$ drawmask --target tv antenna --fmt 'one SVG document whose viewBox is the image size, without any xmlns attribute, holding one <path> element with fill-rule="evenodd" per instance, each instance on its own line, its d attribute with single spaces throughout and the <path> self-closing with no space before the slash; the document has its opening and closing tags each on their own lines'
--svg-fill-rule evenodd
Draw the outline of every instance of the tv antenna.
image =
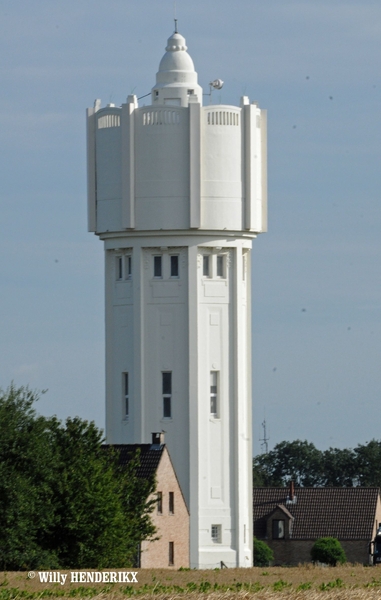
<svg viewBox="0 0 381 600">
<path fill-rule="evenodd" d="M 264 453 L 267 454 L 268 452 L 268 442 L 270 438 L 268 437 L 267 436 L 266 419 L 264 419 L 263 423 L 262 421 L 263 433 L 263 438 L 258 441 L 262 442 L 261 447 L 262 450 L 264 447 Z"/>
</svg>

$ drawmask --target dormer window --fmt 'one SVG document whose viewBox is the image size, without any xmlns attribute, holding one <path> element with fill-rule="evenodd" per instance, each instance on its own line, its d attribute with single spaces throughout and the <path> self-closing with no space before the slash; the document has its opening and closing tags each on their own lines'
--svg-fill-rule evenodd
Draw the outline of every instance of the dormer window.
<svg viewBox="0 0 381 600">
<path fill-rule="evenodd" d="M 156 98 L 158 98 L 159 94 L 159 92 L 160 91 L 156 90 L 154 91 L 155 97 Z"/>
<path fill-rule="evenodd" d="M 273 539 L 284 539 L 285 535 L 285 520 L 275 519 L 272 522 L 272 535 Z"/>
</svg>

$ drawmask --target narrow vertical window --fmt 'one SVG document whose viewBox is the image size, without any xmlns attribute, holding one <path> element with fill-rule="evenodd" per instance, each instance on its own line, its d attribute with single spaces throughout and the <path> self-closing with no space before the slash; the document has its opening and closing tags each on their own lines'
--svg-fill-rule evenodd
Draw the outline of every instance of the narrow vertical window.
<svg viewBox="0 0 381 600">
<path fill-rule="evenodd" d="M 174 542 L 172 541 L 170 542 L 169 543 L 169 564 L 170 566 L 174 565 Z"/>
<path fill-rule="evenodd" d="M 221 525 L 211 525 L 211 538 L 213 543 L 221 543 Z"/>
<path fill-rule="evenodd" d="M 172 388 L 172 372 L 162 372 L 162 384 L 163 406 L 163 418 L 171 418 L 172 416 L 171 404 Z"/>
<path fill-rule="evenodd" d="M 126 260 L 126 279 L 131 279 L 132 277 L 132 257 L 131 255 L 127 255 L 125 258 Z"/>
<path fill-rule="evenodd" d="M 157 492 L 157 510 L 158 514 L 162 514 L 163 510 L 163 505 L 162 503 L 163 499 L 162 492 Z"/>
<path fill-rule="evenodd" d="M 154 256 L 154 277 L 159 278 L 163 277 L 162 276 L 162 256 Z"/>
<path fill-rule="evenodd" d="M 224 257 L 223 255 L 219 255 L 218 257 L 217 255 L 217 260 L 216 271 L 217 277 L 223 278 L 224 276 Z"/>
<path fill-rule="evenodd" d="M 210 374 L 210 414 L 216 418 L 218 417 L 218 371 L 211 371 Z"/>
<path fill-rule="evenodd" d="M 179 277 L 179 256 L 177 255 L 173 255 L 171 256 L 170 257 L 170 271 L 171 277 Z"/>
<path fill-rule="evenodd" d="M 169 514 L 174 514 L 174 492 L 169 492 Z"/>
<path fill-rule="evenodd" d="M 129 402 L 129 376 L 127 372 L 123 373 L 123 382 L 124 410 L 124 417 L 127 418 L 129 417 L 129 407 L 130 409 Z"/>
<path fill-rule="evenodd" d="M 121 280 L 123 277 L 123 260 L 121 256 L 118 256 L 116 259 L 116 278 L 117 280 Z"/>
<path fill-rule="evenodd" d="M 209 265 L 209 256 L 204 255 L 203 258 L 203 276 L 205 277 L 209 277 L 209 270 L 210 272 Z"/>
</svg>

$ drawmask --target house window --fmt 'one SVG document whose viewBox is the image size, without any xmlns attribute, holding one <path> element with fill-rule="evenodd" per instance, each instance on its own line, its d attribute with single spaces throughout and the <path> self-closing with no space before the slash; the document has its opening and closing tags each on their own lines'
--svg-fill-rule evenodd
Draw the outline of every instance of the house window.
<svg viewBox="0 0 381 600">
<path fill-rule="evenodd" d="M 219 255 L 217 256 L 216 273 L 217 277 L 222 278 L 226 277 L 225 276 L 225 258 L 223 255 Z"/>
<path fill-rule="evenodd" d="M 169 512 L 170 514 L 174 514 L 174 492 L 169 492 Z"/>
<path fill-rule="evenodd" d="M 210 276 L 209 259 L 210 258 L 208 255 L 204 255 L 203 258 L 203 275 L 204 277 L 208 277 Z"/>
<path fill-rule="evenodd" d="M 125 265 L 126 279 L 131 279 L 132 277 L 132 257 L 131 255 L 127 255 L 125 258 Z"/>
<path fill-rule="evenodd" d="M 213 524 L 215 525 L 211 525 L 211 539 L 213 543 L 221 543 L 221 525 L 219 525 Z"/>
<path fill-rule="evenodd" d="M 124 373 L 123 374 L 123 394 L 124 414 L 124 418 L 128 419 L 129 415 L 129 376 L 127 372 L 126 372 Z"/>
<path fill-rule="evenodd" d="M 170 258 L 170 276 L 176 278 L 180 277 L 179 276 L 179 256 L 177 255 L 171 255 Z"/>
<path fill-rule="evenodd" d="M 218 371 L 211 371 L 210 374 L 210 412 L 214 417 L 218 417 Z"/>
<path fill-rule="evenodd" d="M 162 492 L 157 492 L 157 510 L 158 514 L 162 514 L 163 510 L 163 497 Z"/>
<path fill-rule="evenodd" d="M 154 256 L 154 277 L 158 278 L 162 278 L 162 257 L 161 255 L 159 256 Z"/>
<path fill-rule="evenodd" d="M 170 566 L 174 565 L 174 542 L 172 541 L 170 542 L 169 543 L 169 564 Z"/>
<path fill-rule="evenodd" d="M 272 535 L 273 539 L 284 539 L 285 535 L 285 521 L 283 520 L 278 520 L 274 519 L 272 522 Z"/>
<path fill-rule="evenodd" d="M 162 372 L 162 384 L 163 406 L 163 418 L 172 418 L 171 409 L 172 384 L 172 372 Z"/>
</svg>

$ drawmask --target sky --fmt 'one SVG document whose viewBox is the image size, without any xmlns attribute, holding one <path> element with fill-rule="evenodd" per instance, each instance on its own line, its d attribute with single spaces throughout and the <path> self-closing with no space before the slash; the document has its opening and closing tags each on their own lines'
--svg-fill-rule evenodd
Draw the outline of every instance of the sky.
<svg viewBox="0 0 381 600">
<path fill-rule="evenodd" d="M 104 428 L 104 350 L 103 247 L 95 235 L 87 232 L 86 201 L 85 111 L 97 98 L 120 105 L 131 92 L 141 97 L 150 91 L 176 15 L 205 92 L 211 79 L 220 78 L 225 82 L 222 90 L 214 93 L 213 102 L 237 105 L 243 94 L 268 110 L 269 231 L 254 240 L 252 257 L 254 454 L 262 452 L 263 424 L 266 420 L 269 450 L 283 440 L 307 439 L 321 449 L 353 447 L 381 437 L 381 299 L 380 274 L 381 252 L 381 80 L 381 3 L 377 0 L 191 0 L 134 0 L 0 0 L 0 387 L 4 389 L 12 382 L 45 392 L 36 406 L 39 413 L 64 418 L 77 415 Z"/>
</svg>

